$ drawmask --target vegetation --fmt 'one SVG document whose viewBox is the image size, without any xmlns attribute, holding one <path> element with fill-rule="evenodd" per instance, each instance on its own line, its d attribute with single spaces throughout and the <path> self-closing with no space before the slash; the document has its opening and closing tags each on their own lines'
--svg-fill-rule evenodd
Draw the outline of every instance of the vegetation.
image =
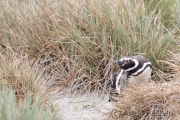
<svg viewBox="0 0 180 120">
<path fill-rule="evenodd" d="M 46 110 L 43 110 L 41 106 L 40 108 L 40 97 L 38 96 L 36 96 L 32 103 L 32 97 L 31 95 L 27 95 L 25 102 L 20 102 L 18 106 L 16 105 L 15 100 L 15 95 L 13 91 L 12 90 L 2 89 L 1 88 L 0 97 L 1 97 L 0 104 L 0 119 L 3 120 L 55 120 L 56 116 L 55 112 L 53 113 L 51 113 L 51 109 L 50 108 L 46 108 Z"/>
<path fill-rule="evenodd" d="M 169 120 L 179 119 L 180 118 L 179 105 L 180 107 L 179 98 L 180 94 L 179 89 L 179 84 L 175 83 L 168 83 L 166 84 L 149 84 L 144 88 L 141 87 L 143 86 L 134 86 L 134 88 L 127 88 L 124 93 L 121 94 L 125 95 L 116 103 L 116 107 L 109 113 L 106 119 L 109 120 L 116 120 L 127 119 L 131 120 L 148 119 L 152 119 L 152 120 L 156 119 L 160 120 L 164 119 Z"/>
<path fill-rule="evenodd" d="M 32 109 L 29 109 L 31 103 L 27 103 L 27 108 L 30 117 L 33 109 L 37 109 L 42 102 L 36 101 L 37 98 L 42 99 L 39 101 L 45 101 L 53 94 L 68 86 L 74 91 L 80 93 L 84 91 L 88 92 L 104 90 L 107 90 L 112 75 L 113 61 L 123 56 L 141 54 L 150 59 L 153 65 L 155 76 L 153 79 L 158 81 L 169 80 L 171 76 L 179 71 L 179 64 L 176 59 L 178 55 L 180 38 L 179 39 L 180 25 L 180 4 L 179 0 L 140 0 L 142 1 L 134 0 L 54 0 L 0 0 L 0 80 L 3 87 L 7 92 L 6 96 L 0 98 L 4 99 L 10 97 L 10 103 L 16 100 L 17 107 L 14 105 L 17 112 L 23 110 L 20 105 L 25 102 L 29 92 L 31 95 Z M 39 109 L 40 112 L 31 116 L 43 115 Z M 3 105 L 8 108 L 3 110 L 9 110 L 8 105 Z M 21 119 L 21 114 L 19 115 L 16 119 Z M 6 112 L 0 111 L 4 116 Z M 1 95 L 4 90 L 0 90 Z M 5 102 L 1 102 L 0 104 L 5 104 Z M 38 97 L 40 93 L 42 97 Z M 35 103 L 35 108 L 32 107 Z M 6 120 L 6 117 L 1 118 Z M 15 93 L 13 97 L 13 92 Z"/>
</svg>

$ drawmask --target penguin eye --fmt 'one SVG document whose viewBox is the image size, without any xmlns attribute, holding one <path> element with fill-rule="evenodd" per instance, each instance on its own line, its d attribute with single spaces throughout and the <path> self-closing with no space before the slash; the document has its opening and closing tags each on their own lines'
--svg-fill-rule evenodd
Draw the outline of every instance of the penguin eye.
<svg viewBox="0 0 180 120">
<path fill-rule="evenodd" d="M 122 63 L 123 61 L 123 63 L 127 61 L 123 60 Z"/>
</svg>

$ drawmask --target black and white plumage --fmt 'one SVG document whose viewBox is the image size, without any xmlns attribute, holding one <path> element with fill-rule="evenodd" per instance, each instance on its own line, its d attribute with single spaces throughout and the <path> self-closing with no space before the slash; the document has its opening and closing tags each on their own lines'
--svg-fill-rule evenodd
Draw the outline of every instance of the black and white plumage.
<svg viewBox="0 0 180 120">
<path fill-rule="evenodd" d="M 115 68 L 112 80 L 111 87 L 114 89 L 111 89 L 110 93 L 109 102 L 112 101 L 117 101 L 116 98 L 118 97 L 119 99 L 120 95 L 120 90 L 121 92 L 126 85 L 127 77 L 127 73 L 123 70 L 120 68 L 116 69 L 118 68 Z"/>
<path fill-rule="evenodd" d="M 111 87 L 117 90 L 117 92 L 121 91 L 124 87 L 125 85 L 126 87 L 127 76 L 127 72 L 126 72 L 120 68 L 116 71 L 114 72 L 117 72 L 113 75 L 113 79 Z"/>
<path fill-rule="evenodd" d="M 121 87 L 122 89 L 125 85 L 126 81 L 127 80 L 128 84 L 130 83 L 134 83 L 138 84 L 143 83 L 149 82 L 147 81 L 151 78 L 152 72 L 152 66 L 150 61 L 144 57 L 140 55 L 136 55 L 138 56 L 128 57 L 123 57 L 118 60 L 115 61 L 115 63 L 119 65 L 120 69 L 120 71 L 113 81 L 114 88 L 119 92 L 121 91 Z M 127 78 L 126 77 L 127 75 Z"/>
</svg>

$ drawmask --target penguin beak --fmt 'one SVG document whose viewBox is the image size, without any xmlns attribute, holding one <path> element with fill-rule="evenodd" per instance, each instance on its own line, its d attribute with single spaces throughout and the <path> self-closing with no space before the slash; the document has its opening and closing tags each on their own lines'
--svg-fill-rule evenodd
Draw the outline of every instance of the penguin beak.
<svg viewBox="0 0 180 120">
<path fill-rule="evenodd" d="M 115 60 L 114 63 L 120 65 L 124 64 L 123 63 L 123 62 L 119 60 Z"/>
</svg>

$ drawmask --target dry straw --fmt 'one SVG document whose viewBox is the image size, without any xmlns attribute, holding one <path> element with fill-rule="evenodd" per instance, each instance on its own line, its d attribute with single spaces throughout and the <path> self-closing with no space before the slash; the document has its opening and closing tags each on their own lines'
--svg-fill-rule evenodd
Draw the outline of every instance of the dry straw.
<svg viewBox="0 0 180 120">
<path fill-rule="evenodd" d="M 180 113 L 178 108 L 180 107 L 180 100 L 179 98 L 180 94 L 179 89 L 180 85 L 179 81 L 177 82 L 172 82 L 165 84 L 154 84 L 152 83 L 145 86 L 144 87 L 140 86 L 136 86 L 129 88 L 126 89 L 123 93 L 123 97 L 119 98 L 115 108 L 109 114 L 107 119 L 116 120 L 128 119 L 131 120 L 137 120 L 141 119 L 143 120 L 148 119 L 152 120 L 157 119 L 178 119 Z"/>
</svg>

